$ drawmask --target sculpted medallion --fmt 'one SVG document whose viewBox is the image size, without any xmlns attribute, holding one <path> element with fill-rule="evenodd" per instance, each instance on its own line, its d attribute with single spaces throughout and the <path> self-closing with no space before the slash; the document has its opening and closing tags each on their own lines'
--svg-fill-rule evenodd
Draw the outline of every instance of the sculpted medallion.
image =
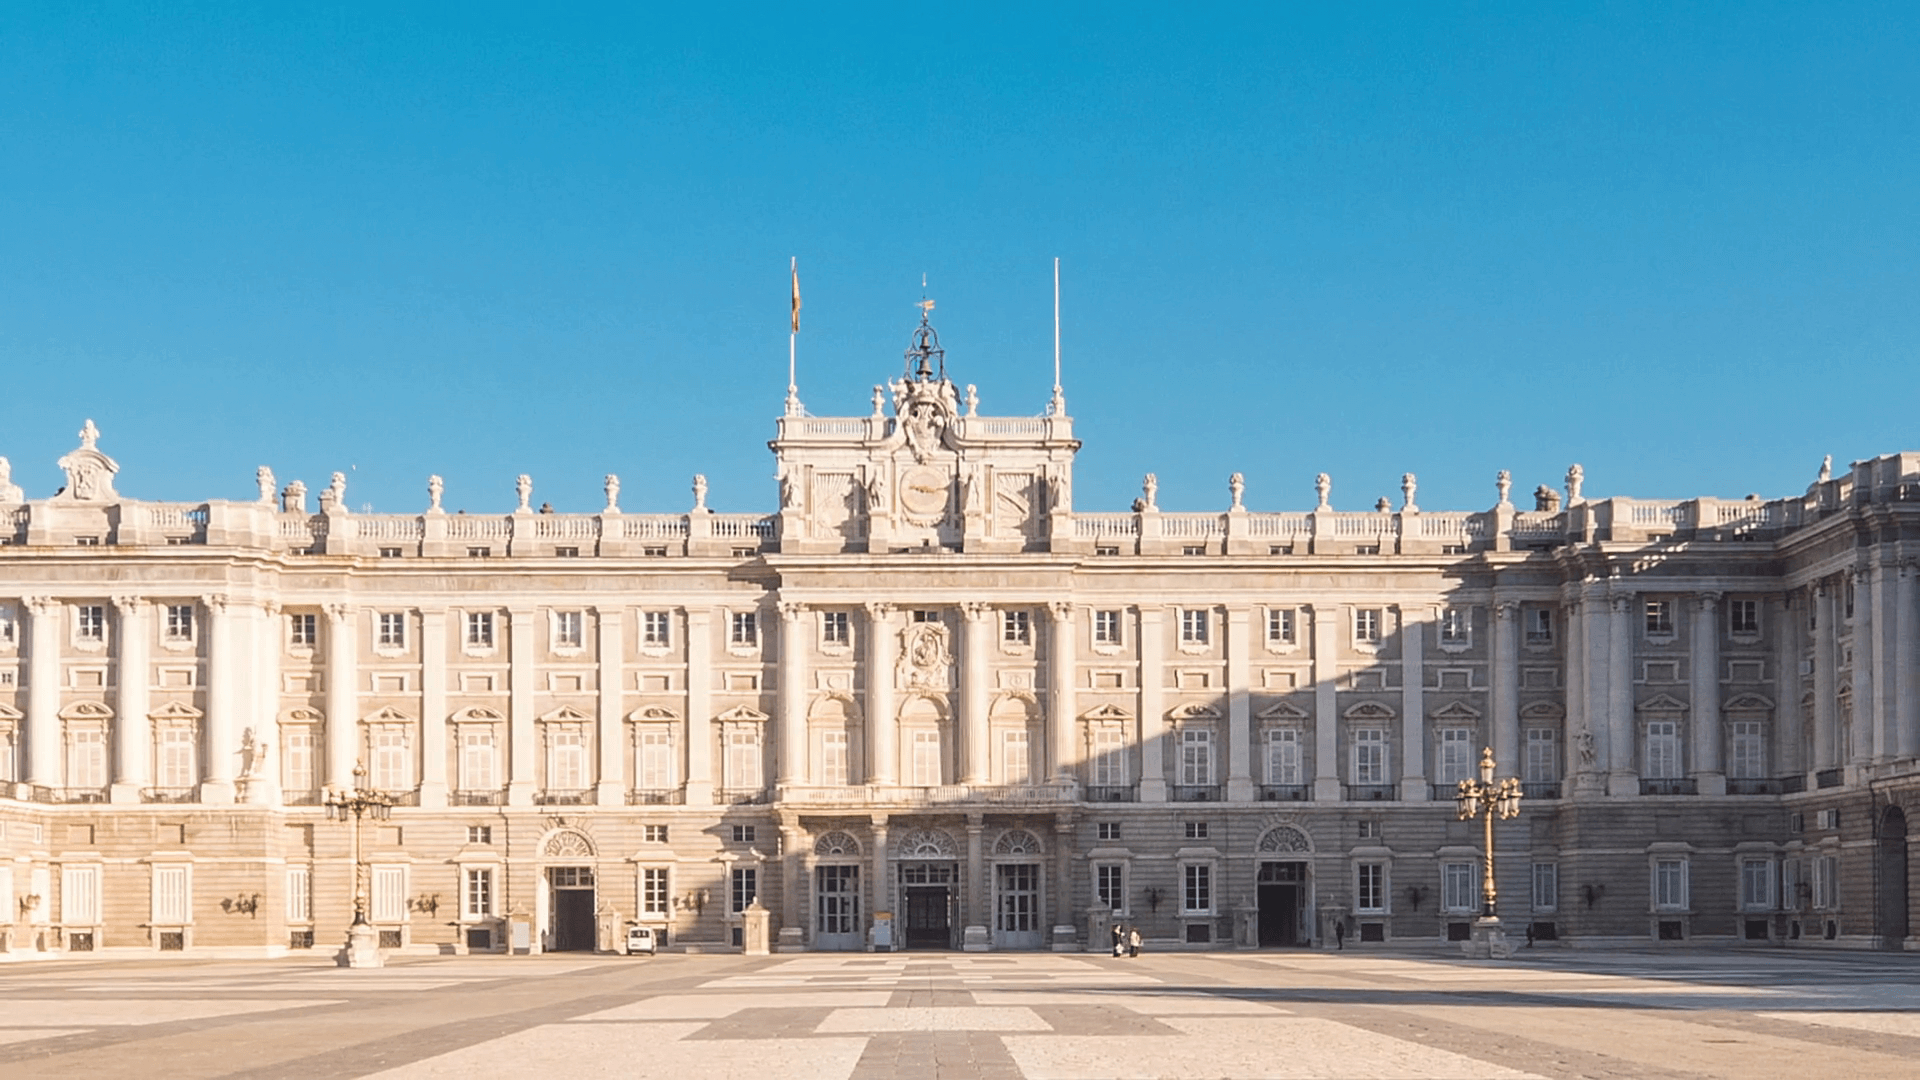
<svg viewBox="0 0 1920 1080">
<path fill-rule="evenodd" d="M 908 624 L 901 632 L 901 653 L 898 667 L 900 684 L 907 688 L 946 689 L 950 684 L 951 658 L 947 628 L 938 622 Z"/>
<path fill-rule="evenodd" d="M 916 465 L 901 472 L 898 494 L 899 505 L 909 518 L 919 524 L 935 524 L 945 517 L 950 499 L 951 483 L 949 476 L 944 470 L 932 466 Z"/>
</svg>

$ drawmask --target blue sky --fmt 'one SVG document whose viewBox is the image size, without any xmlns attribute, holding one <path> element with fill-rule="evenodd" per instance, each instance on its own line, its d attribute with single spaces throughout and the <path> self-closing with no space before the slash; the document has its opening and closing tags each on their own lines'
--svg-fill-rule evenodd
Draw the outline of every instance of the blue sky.
<svg viewBox="0 0 1920 1080">
<path fill-rule="evenodd" d="M 597 508 L 601 476 L 620 472 L 628 510 L 682 510 L 691 473 L 707 473 L 718 510 L 772 509 L 770 438 L 785 385 L 788 257 L 799 256 L 806 307 L 799 343 L 802 397 L 816 415 L 865 413 L 871 385 L 898 372 L 926 273 L 953 375 L 979 385 L 983 413 L 1038 414 L 1051 386 L 1051 258 L 1063 259 L 1066 387 L 1081 438 L 1077 507 L 1123 510 L 1151 469 L 1168 510 L 1223 508 L 1227 473 L 1244 471 L 1253 509 L 1310 507 L 1314 473 L 1332 473 L 1336 507 L 1363 509 L 1415 470 L 1424 508 L 1483 509 L 1503 467 L 1523 493 L 1583 462 L 1590 495 L 1769 497 L 1802 491 L 1826 452 L 1839 462 L 1919 446 L 1913 375 L 1919 336 L 1920 16 L 1913 5 L 841 5 L 351 6 L 20 3 L 0 9 L 0 445 L 30 497 L 50 495 L 82 419 L 95 418 L 131 497 L 250 498 L 255 465 L 318 488 L 333 469 L 351 472 L 349 502 L 395 512 L 423 507 L 428 473 L 446 476 L 448 508 L 507 510 L 521 471 L 562 511 Z"/>
</svg>

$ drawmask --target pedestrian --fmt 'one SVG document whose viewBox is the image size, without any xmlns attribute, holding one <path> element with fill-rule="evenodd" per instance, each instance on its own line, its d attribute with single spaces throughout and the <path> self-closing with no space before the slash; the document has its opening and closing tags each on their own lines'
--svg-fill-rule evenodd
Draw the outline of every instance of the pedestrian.
<svg viewBox="0 0 1920 1080">
<path fill-rule="evenodd" d="M 1534 947 L 1535 941 L 1535 932 L 1533 923 L 1529 922 L 1526 928 L 1526 947 L 1530 948 Z"/>
<path fill-rule="evenodd" d="M 1334 929 L 1337 949 L 1343 950 L 1345 933 L 1344 920 L 1340 919 L 1336 919 Z"/>
<path fill-rule="evenodd" d="M 1111 928 L 1111 953 L 1115 958 L 1125 956 L 1125 941 L 1124 937 L 1125 931 L 1124 925 L 1116 921 Z"/>
<path fill-rule="evenodd" d="M 1128 938 L 1129 956 L 1135 958 L 1139 956 L 1142 938 L 1136 926 L 1129 931 Z"/>
</svg>

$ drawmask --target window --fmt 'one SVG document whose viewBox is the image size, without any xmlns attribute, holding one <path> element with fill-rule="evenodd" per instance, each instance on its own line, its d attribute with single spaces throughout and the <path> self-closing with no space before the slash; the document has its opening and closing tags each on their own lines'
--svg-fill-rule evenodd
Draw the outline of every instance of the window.
<svg viewBox="0 0 1920 1080">
<path fill-rule="evenodd" d="M 67 786 L 75 788 L 101 788 L 107 784 L 106 763 L 106 732 L 98 729 L 78 729 L 69 731 Z"/>
<path fill-rule="evenodd" d="M 552 615 L 553 648 L 561 650 L 581 649 L 584 645 L 584 613 L 580 611 L 554 611 Z M 648 642 L 643 632 L 643 644 Z"/>
<path fill-rule="evenodd" d="M 1688 905 L 1688 860 L 1662 858 L 1654 860 L 1653 889 L 1656 908 L 1664 910 L 1685 910 Z"/>
<path fill-rule="evenodd" d="M 1126 905 L 1125 876 L 1125 865 L 1118 863 L 1100 863 L 1094 865 L 1094 883 L 1096 904 L 1117 913 L 1124 912 Z"/>
<path fill-rule="evenodd" d="M 936 786 L 940 784 L 942 775 L 939 736 L 938 730 L 918 730 L 913 732 L 911 746 L 911 766 L 912 782 L 914 786 Z"/>
<path fill-rule="evenodd" d="M 1198 608 L 1184 608 L 1179 611 L 1180 633 L 1180 642 L 1184 645 L 1206 645 L 1209 640 L 1209 622 L 1207 610 Z"/>
<path fill-rule="evenodd" d="M 1016 609 L 1002 611 L 1003 644 L 1025 646 L 1031 644 L 1031 625 L 1030 612 Z"/>
<path fill-rule="evenodd" d="M 164 636 L 167 641 L 177 643 L 192 642 L 194 634 L 194 608 L 190 605 L 176 605 L 170 604 L 164 606 Z"/>
<path fill-rule="evenodd" d="M 312 648 L 317 644 L 317 615 L 310 613 L 297 613 L 289 616 L 290 624 L 290 644 L 295 647 Z"/>
<path fill-rule="evenodd" d="M 393 792 L 411 789 L 407 732 L 395 730 L 379 730 L 370 733 L 371 760 L 371 785 L 375 790 Z"/>
<path fill-rule="evenodd" d="M 484 546 L 471 546 L 467 548 L 467 557 L 482 558 L 490 557 L 491 551 L 490 547 Z"/>
<path fill-rule="evenodd" d="M 1756 636 L 1760 634 L 1759 601 L 1755 599 L 1735 599 L 1729 603 L 1729 619 L 1731 633 L 1738 636 Z"/>
<path fill-rule="evenodd" d="M 1093 614 L 1093 642 L 1097 645 L 1117 646 L 1122 644 L 1121 613 L 1116 610 L 1096 610 Z"/>
<path fill-rule="evenodd" d="M 1357 729 L 1353 734 L 1354 776 L 1353 783 L 1359 785 L 1379 785 L 1387 782 L 1387 732 L 1382 729 Z"/>
<path fill-rule="evenodd" d="M 642 613 L 642 645 L 651 648 L 668 648 L 672 645 L 671 613 L 664 611 L 648 611 Z"/>
<path fill-rule="evenodd" d="M 283 734 L 284 771 L 283 782 L 288 792 L 313 792 L 317 786 L 315 751 L 316 747 L 316 736 L 312 731 L 303 729 L 287 729 Z"/>
<path fill-rule="evenodd" d="M 1664 600 L 1649 600 L 1644 602 L 1644 610 L 1646 633 L 1650 636 L 1666 636 L 1675 633 L 1672 615 L 1672 602 Z"/>
<path fill-rule="evenodd" d="M 1553 634 L 1554 614 L 1552 609 L 1542 608 L 1526 608 L 1525 627 L 1525 642 L 1530 645 L 1551 645 L 1554 639 Z"/>
<path fill-rule="evenodd" d="M 371 917 L 373 921 L 391 923 L 404 922 L 407 918 L 407 871 L 405 866 L 376 866 L 371 867 Z"/>
<path fill-rule="evenodd" d="M 286 920 L 291 923 L 304 923 L 312 921 L 311 899 L 311 869 L 309 865 L 288 865 L 286 880 Z"/>
<path fill-rule="evenodd" d="M 152 871 L 151 923 L 164 926 L 177 926 L 191 922 L 190 867 L 179 865 L 156 865 Z"/>
<path fill-rule="evenodd" d="M 731 835 L 733 843 L 753 843 L 756 838 L 756 826 L 738 824 L 731 826 Z"/>
<path fill-rule="evenodd" d="M 1472 912 L 1477 909 L 1474 885 L 1475 865 L 1469 862 L 1449 862 L 1442 865 L 1442 905 L 1445 911 L 1460 913 Z"/>
<path fill-rule="evenodd" d="M 1450 607 L 1443 610 L 1440 623 L 1440 642 L 1444 645 L 1465 645 L 1470 643 L 1471 635 L 1470 610 Z"/>
<path fill-rule="evenodd" d="M 1120 548 L 1116 545 L 1096 545 L 1095 554 L 1098 557 L 1111 557 L 1120 555 Z"/>
<path fill-rule="evenodd" d="M 13 644 L 17 640 L 16 617 L 12 607 L 0 603 L 0 644 Z"/>
<path fill-rule="evenodd" d="M 858 867 L 853 865 L 824 865 L 815 867 L 816 932 L 823 934 L 850 934 L 855 932 L 859 904 Z"/>
<path fill-rule="evenodd" d="M 1792 910 L 1798 910 L 1803 902 L 1799 892 L 1801 885 L 1801 862 L 1796 859 L 1784 859 L 1780 867 L 1780 906 Z"/>
<path fill-rule="evenodd" d="M 1647 723 L 1645 777 L 1659 779 L 1681 777 L 1681 754 L 1679 724 L 1674 721 L 1654 721 Z"/>
<path fill-rule="evenodd" d="M 104 641 L 106 623 L 104 605 L 82 605 L 76 608 L 76 640 L 96 643 Z"/>
<path fill-rule="evenodd" d="M 747 648 L 758 647 L 757 617 L 755 612 L 736 612 L 731 615 L 729 645 L 736 647 Z"/>
<path fill-rule="evenodd" d="M 636 772 L 637 786 L 643 790 L 659 791 L 671 788 L 676 784 L 675 764 L 672 751 L 671 732 L 665 728 L 653 727 L 639 732 L 639 752 Z"/>
<path fill-rule="evenodd" d="M 1460 728 L 1450 728 L 1437 731 L 1438 739 L 1436 773 L 1436 782 L 1443 784 L 1455 784 L 1470 777 L 1473 773 L 1472 746 L 1474 732 L 1470 729 Z"/>
<path fill-rule="evenodd" d="M 1556 732 L 1549 728 L 1531 728 L 1526 731 L 1525 755 L 1523 781 L 1531 783 L 1544 783 L 1558 780 L 1558 760 Z"/>
<path fill-rule="evenodd" d="M 843 647 L 851 644 L 849 615 L 845 612 L 822 612 L 822 641 L 824 645 Z"/>
<path fill-rule="evenodd" d="M 61 877 L 61 922 L 70 927 L 95 925 L 101 921 L 100 867 L 96 865 L 62 866 Z"/>
<path fill-rule="evenodd" d="M 466 617 L 466 632 L 465 643 L 468 648 L 490 649 L 495 645 L 494 628 L 494 612 L 467 612 Z"/>
<path fill-rule="evenodd" d="M 1120 840 L 1122 835 L 1120 822 L 1098 822 L 1096 826 L 1096 837 L 1099 841 L 1116 842 Z"/>
<path fill-rule="evenodd" d="M 1844 617 L 1850 619 L 1855 616 L 1855 586 L 1852 578 L 1849 574 L 1844 581 L 1843 590 L 1843 605 Z"/>
<path fill-rule="evenodd" d="M 1822 910 L 1833 910 L 1838 908 L 1837 857 L 1828 855 L 1812 857 L 1811 862 L 1814 908 Z"/>
<path fill-rule="evenodd" d="M 179 790 L 193 787 L 197 776 L 195 730 L 183 727 L 171 727 L 158 732 L 156 780 L 159 787 Z"/>
<path fill-rule="evenodd" d="M 1117 726 L 1103 725 L 1094 728 L 1092 732 L 1092 785 L 1102 787 L 1118 787 L 1128 784 L 1128 763 L 1123 731 Z"/>
<path fill-rule="evenodd" d="M 844 730 L 821 732 L 821 783 L 827 785 L 845 785 L 849 783 L 849 744 L 848 733 Z"/>
<path fill-rule="evenodd" d="M 737 791 L 758 791 L 763 788 L 765 781 L 758 730 L 738 729 L 730 732 L 727 741 L 726 788 Z"/>
<path fill-rule="evenodd" d="M 383 546 L 378 549 L 378 556 L 382 558 L 399 558 L 403 556 L 403 549 L 400 547 L 387 547 Z"/>
<path fill-rule="evenodd" d="M 640 909 L 643 916 L 665 917 L 669 910 L 669 896 L 668 867 L 643 867 L 640 872 Z"/>
<path fill-rule="evenodd" d="M 1766 775 L 1764 747 L 1763 725 L 1756 721 L 1736 721 L 1731 724 L 1731 741 L 1728 777 L 1735 779 L 1759 779 Z"/>
<path fill-rule="evenodd" d="M 467 830 L 467 843 L 491 845 L 491 825 L 468 825 Z"/>
<path fill-rule="evenodd" d="M 555 791 L 581 791 L 588 785 L 586 736 L 580 730 L 563 729 L 551 732 L 549 737 L 548 788 Z"/>
<path fill-rule="evenodd" d="M 76 546 L 101 546 L 101 537 L 97 535 L 83 535 L 74 537 Z"/>
<path fill-rule="evenodd" d="M 1266 769 L 1267 783 L 1271 785 L 1298 785 L 1302 782 L 1301 753 L 1301 731 L 1293 728 L 1270 729 L 1267 733 L 1266 752 Z"/>
<path fill-rule="evenodd" d="M 406 618 L 404 613 L 396 612 L 382 612 L 377 614 L 377 632 L 376 643 L 380 648 L 401 649 L 406 647 Z"/>
<path fill-rule="evenodd" d="M 1200 728 L 1189 728 L 1180 732 L 1180 783 L 1184 785 L 1205 786 L 1213 784 L 1212 730 Z"/>
<path fill-rule="evenodd" d="M 1207 840 L 1210 835 L 1210 823 L 1203 821 L 1186 821 L 1184 825 L 1184 835 L 1187 840 Z"/>
<path fill-rule="evenodd" d="M 1769 859 L 1746 859 L 1741 862 L 1740 870 L 1741 908 L 1751 911 L 1768 911 L 1774 908 L 1773 873 L 1773 862 Z"/>
<path fill-rule="evenodd" d="M 1207 552 L 1205 545 L 1183 545 L 1182 550 L 1182 556 L 1204 556 Z"/>
<path fill-rule="evenodd" d="M 736 866 L 732 869 L 730 877 L 730 911 L 737 913 L 745 910 L 757 896 L 757 868 Z"/>
<path fill-rule="evenodd" d="M 1211 877 L 1211 866 L 1206 864 L 1190 864 L 1184 865 L 1183 914 L 1210 914 L 1212 910 Z"/>
<path fill-rule="evenodd" d="M 648 824 L 643 826 L 643 841 L 649 843 L 667 843 L 669 835 L 667 824 Z"/>
<path fill-rule="evenodd" d="M 465 883 L 463 913 L 469 919 L 485 918 L 493 915 L 494 873 L 493 868 L 480 868 L 470 867 L 465 870 Z"/>
<path fill-rule="evenodd" d="M 1376 862 L 1363 862 L 1356 865 L 1356 912 L 1380 913 L 1385 911 L 1386 893 L 1385 864 Z"/>
<path fill-rule="evenodd" d="M 1002 783 L 1010 785 L 1023 785 L 1030 783 L 1030 750 L 1028 732 L 1024 730 L 1010 730 L 1001 732 Z"/>
<path fill-rule="evenodd" d="M 917 609 L 912 612 L 911 621 L 915 623 L 936 623 L 940 621 L 940 616 L 938 610 L 924 609 Z"/>
<path fill-rule="evenodd" d="M 1357 822 L 1357 835 L 1359 839 L 1365 840 L 1370 839 L 1378 841 L 1382 836 L 1381 822 L 1377 819 L 1362 819 Z"/>
<path fill-rule="evenodd" d="M 1355 614 L 1354 632 L 1355 642 L 1363 644 L 1378 644 L 1381 638 L 1382 613 L 1380 609 L 1356 609 Z"/>
<path fill-rule="evenodd" d="M 1266 637 L 1269 645 L 1282 645 L 1295 643 L 1295 610 L 1291 608 L 1268 608 L 1267 613 L 1267 622 Z"/>
<path fill-rule="evenodd" d="M 462 791 L 489 792 L 498 789 L 496 765 L 497 758 L 494 731 L 490 728 L 470 728 L 460 732 L 459 786 Z"/>
<path fill-rule="evenodd" d="M 1531 864 L 1531 893 L 1532 909 L 1536 912 L 1554 912 L 1557 908 L 1558 888 L 1557 863 L 1543 862 Z"/>
</svg>

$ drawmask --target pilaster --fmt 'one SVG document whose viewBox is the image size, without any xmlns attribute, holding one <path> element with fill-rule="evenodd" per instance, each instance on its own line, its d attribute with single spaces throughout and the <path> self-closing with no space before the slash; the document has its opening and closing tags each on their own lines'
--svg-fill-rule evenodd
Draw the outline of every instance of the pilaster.
<svg viewBox="0 0 1920 1080">
<path fill-rule="evenodd" d="M 538 738 L 535 705 L 539 673 L 537 629 L 537 612 L 516 608 L 508 613 L 510 665 L 508 736 L 508 774 L 507 797 L 509 806 L 532 806 L 538 785 L 536 748 Z"/>
<path fill-rule="evenodd" d="M 1506 763 L 1516 775 L 1524 775 L 1524 762 L 1520 761 L 1519 699 L 1519 636 L 1520 608 L 1518 603 L 1496 597 L 1493 606 L 1493 633 L 1490 652 L 1491 675 L 1490 688 L 1493 745 L 1496 761 Z"/>
<path fill-rule="evenodd" d="M 423 609 L 420 614 L 421 696 L 420 739 L 422 762 L 419 802 L 422 807 L 445 807 L 448 799 L 447 771 L 449 756 L 448 748 L 447 667 L 448 647 L 447 634 L 448 612 L 444 609 Z"/>
<path fill-rule="evenodd" d="M 115 719 L 115 771 L 109 800 L 117 804 L 135 804 L 141 802 L 141 789 L 150 785 L 150 764 L 153 754 L 150 711 L 151 666 L 150 662 L 151 606 L 143 597 L 115 596 L 112 601 L 118 613 L 117 715 Z"/>
<path fill-rule="evenodd" d="M 869 784 L 878 787 L 893 787 L 897 782 L 900 758 L 898 746 L 898 719 L 894 702 L 894 649 L 897 632 L 893 620 L 894 606 L 883 602 L 869 602 L 864 606 L 867 617 L 867 662 L 865 676 L 866 705 L 865 709 L 866 743 L 869 756 L 865 778 Z"/>
<path fill-rule="evenodd" d="M 1315 698 L 1314 713 L 1314 800 L 1324 802 L 1339 801 L 1343 795 L 1339 774 L 1337 692 L 1338 665 L 1337 607 L 1326 603 L 1316 603 L 1309 608 L 1312 621 L 1312 667 Z"/>
<path fill-rule="evenodd" d="M 246 699 L 244 691 L 249 684 L 250 665 L 235 654 L 234 625 L 236 614 L 225 595 L 210 595 L 202 598 L 202 607 L 207 613 L 207 701 L 202 738 L 206 750 L 199 796 L 200 803 L 223 805 L 234 803 L 234 759 L 237 749 L 234 734 L 237 715 Z"/>
<path fill-rule="evenodd" d="M 1606 654 L 1602 665 L 1605 675 L 1610 755 L 1609 794 L 1616 797 L 1639 796 L 1637 744 L 1632 695 L 1632 623 L 1636 596 L 1631 593 L 1615 593 L 1607 600 L 1608 638 Z"/>
<path fill-rule="evenodd" d="M 779 744 L 776 766 L 777 783 L 783 787 L 805 782 L 806 739 L 805 720 L 807 697 L 807 659 L 811 611 L 806 605 L 792 602 L 780 602 L 781 629 L 778 658 Z"/>
<path fill-rule="evenodd" d="M 358 724 L 357 663 L 358 636 L 357 609 L 343 604 L 328 604 L 323 609 L 327 619 L 327 666 L 325 676 L 327 708 L 325 720 L 326 765 L 325 785 L 347 789 L 355 786 L 353 774 L 357 753 L 355 736 Z"/>
<path fill-rule="evenodd" d="M 961 766 L 961 784 L 985 784 L 990 782 L 989 709 L 992 624 L 995 609 L 983 601 L 968 601 L 961 604 L 963 625 L 961 727 L 964 756 Z"/>
<path fill-rule="evenodd" d="M 1719 592 L 1704 592 L 1694 598 L 1690 652 L 1693 771 L 1699 795 L 1725 795 L 1726 787 L 1722 750 L 1719 668 Z"/>
<path fill-rule="evenodd" d="M 1243 607 L 1229 607 L 1225 614 L 1226 683 L 1227 689 L 1227 770 L 1226 797 L 1228 801 L 1249 802 L 1254 800 L 1256 792 L 1251 772 L 1251 611 Z"/>
<path fill-rule="evenodd" d="M 1077 774 L 1077 761 L 1075 733 L 1077 706 L 1077 629 L 1074 604 L 1067 601 L 1054 601 L 1048 604 L 1050 619 L 1048 643 L 1050 664 L 1048 676 L 1051 706 L 1047 742 L 1048 774 L 1052 782 L 1072 784 Z"/>
<path fill-rule="evenodd" d="M 1138 799 L 1144 803 L 1164 803 L 1167 799 L 1166 745 L 1168 737 L 1165 706 L 1164 625 L 1164 609 L 1142 605 L 1138 612 L 1139 690 L 1139 739 L 1142 760 Z"/>
<path fill-rule="evenodd" d="M 686 781 L 683 798 L 687 805 L 711 805 L 713 801 L 713 749 L 714 745 L 712 696 L 714 677 L 711 659 L 714 630 L 711 611 L 690 609 L 687 616 L 687 703 L 685 723 L 686 753 Z M 621 649 L 618 644 L 621 620 L 608 612 L 602 616 L 603 627 L 613 623 L 616 640 L 609 672 L 607 647 L 604 639 L 602 667 L 603 723 L 610 693 L 616 728 L 623 708 L 623 683 L 619 660 Z M 621 774 L 620 763 L 616 760 L 608 774 L 618 780 Z"/>
<path fill-rule="evenodd" d="M 1424 665 L 1424 622 L 1432 616 L 1429 610 L 1403 607 L 1399 610 L 1402 690 L 1402 722 L 1400 755 L 1402 771 L 1398 794 L 1399 800 L 1411 802 L 1427 801 L 1430 793 L 1424 767 L 1427 760 L 1425 748 Z"/>
</svg>

